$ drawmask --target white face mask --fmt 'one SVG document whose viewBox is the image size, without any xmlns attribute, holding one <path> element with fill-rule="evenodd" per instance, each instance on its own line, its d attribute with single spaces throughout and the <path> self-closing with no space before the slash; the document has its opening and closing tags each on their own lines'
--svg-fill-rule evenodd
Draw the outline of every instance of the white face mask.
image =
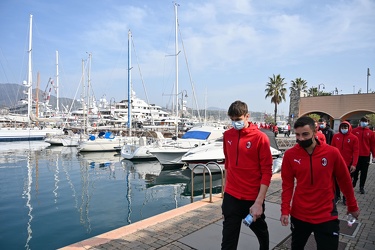
<svg viewBox="0 0 375 250">
<path fill-rule="evenodd" d="M 361 127 L 365 127 L 368 126 L 368 122 L 362 122 L 361 120 L 360 125 Z"/>
<path fill-rule="evenodd" d="M 348 129 L 341 129 L 341 133 L 343 134 L 347 134 L 348 133 Z"/>
<path fill-rule="evenodd" d="M 243 120 L 239 120 L 241 121 L 232 121 L 232 125 L 236 130 L 240 130 L 244 128 L 245 125 Z"/>
</svg>

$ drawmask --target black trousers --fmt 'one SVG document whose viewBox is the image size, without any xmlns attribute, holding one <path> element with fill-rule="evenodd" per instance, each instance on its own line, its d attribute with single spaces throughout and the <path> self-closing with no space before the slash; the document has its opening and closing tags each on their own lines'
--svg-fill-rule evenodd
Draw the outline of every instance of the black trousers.
<svg viewBox="0 0 375 250">
<path fill-rule="evenodd" d="M 318 224 L 313 224 L 302 221 L 295 218 L 291 216 L 292 245 L 291 248 L 293 250 L 303 250 L 312 232 L 314 232 L 314 237 L 317 244 L 317 250 L 334 250 L 338 249 L 339 237 L 339 220 L 337 219 L 322 223 Z"/>
<path fill-rule="evenodd" d="M 360 175 L 360 188 L 364 188 L 365 183 L 367 178 L 368 169 L 370 160 L 370 156 L 359 156 L 357 165 L 356 170 L 352 173 L 353 181 L 353 187 L 357 183 L 359 172 L 361 172 Z"/>
<path fill-rule="evenodd" d="M 224 192 L 224 197 L 222 205 L 222 211 L 224 218 L 223 224 L 222 239 L 221 249 L 229 250 L 233 250 L 237 249 L 238 242 L 239 238 L 242 221 L 249 213 L 249 209 L 254 203 L 254 201 L 246 200 L 240 200 Z M 265 208 L 265 204 L 263 202 L 263 215 L 250 225 L 250 228 L 254 233 L 258 239 L 260 247 L 258 248 L 261 250 L 269 250 L 269 235 L 267 223 L 265 221 L 265 216 L 264 212 Z M 249 246 L 249 249 L 254 249 L 254 247 Z"/>
<path fill-rule="evenodd" d="M 337 198 L 341 197 L 341 191 L 338 184 L 336 178 L 335 181 L 335 197 Z M 350 174 L 350 171 L 351 163 L 348 167 L 348 171 Z"/>
</svg>

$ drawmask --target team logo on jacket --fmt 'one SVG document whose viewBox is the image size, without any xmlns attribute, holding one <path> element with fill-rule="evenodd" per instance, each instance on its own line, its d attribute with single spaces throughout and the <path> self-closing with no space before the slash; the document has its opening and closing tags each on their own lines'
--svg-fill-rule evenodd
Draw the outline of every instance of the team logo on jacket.
<svg viewBox="0 0 375 250">
<path fill-rule="evenodd" d="M 352 140 L 348 139 L 347 142 L 350 143 L 350 141 Z"/>
<path fill-rule="evenodd" d="M 249 140 L 246 144 L 246 148 L 249 149 L 251 146 L 251 142 Z"/>
<path fill-rule="evenodd" d="M 327 160 L 326 158 L 322 158 L 321 162 L 322 166 L 325 166 L 323 167 L 327 166 L 328 161 Z"/>
</svg>

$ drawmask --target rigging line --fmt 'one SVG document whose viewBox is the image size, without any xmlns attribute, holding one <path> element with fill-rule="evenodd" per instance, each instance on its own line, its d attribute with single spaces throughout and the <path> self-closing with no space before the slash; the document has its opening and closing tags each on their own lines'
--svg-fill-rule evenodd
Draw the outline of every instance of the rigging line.
<svg viewBox="0 0 375 250">
<path fill-rule="evenodd" d="M 183 48 L 185 61 L 186 63 L 187 68 L 190 81 L 192 90 L 193 92 L 193 96 L 195 103 L 198 115 L 198 119 L 200 123 L 201 122 L 200 111 L 199 109 L 197 100 L 194 86 L 194 82 L 193 82 L 189 66 L 186 54 L 184 43 L 182 37 L 181 31 L 182 30 L 178 29 L 180 34 L 181 42 Z"/>
<path fill-rule="evenodd" d="M 139 72 L 142 84 L 145 94 L 147 103 L 149 106 L 150 115 L 152 123 L 154 123 L 154 120 L 151 107 L 148 96 L 145 85 L 142 73 L 140 67 L 137 53 L 136 52 L 134 43 L 133 36 L 131 36 L 131 40 L 134 54 L 136 59 Z"/>
<path fill-rule="evenodd" d="M 65 122 L 63 122 L 64 124 L 64 128 L 68 123 L 69 115 L 70 115 L 72 110 L 75 103 L 76 98 L 78 94 L 78 92 L 81 87 L 82 82 L 84 78 L 84 76 L 85 75 L 81 74 L 80 80 L 77 88 L 72 102 L 68 110 L 68 115 L 66 117 Z M 84 72 L 85 70 L 86 72 L 86 68 L 88 64 L 85 64 Z"/>
</svg>

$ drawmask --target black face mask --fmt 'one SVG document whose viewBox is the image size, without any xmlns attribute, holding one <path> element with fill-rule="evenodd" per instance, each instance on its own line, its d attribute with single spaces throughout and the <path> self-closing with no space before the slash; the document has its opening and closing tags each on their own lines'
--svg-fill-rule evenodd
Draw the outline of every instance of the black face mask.
<svg viewBox="0 0 375 250">
<path fill-rule="evenodd" d="M 301 147 L 306 148 L 307 148 L 312 145 L 313 142 L 313 138 L 309 138 L 311 139 L 304 140 L 302 141 L 297 139 L 296 141 Z"/>
</svg>

